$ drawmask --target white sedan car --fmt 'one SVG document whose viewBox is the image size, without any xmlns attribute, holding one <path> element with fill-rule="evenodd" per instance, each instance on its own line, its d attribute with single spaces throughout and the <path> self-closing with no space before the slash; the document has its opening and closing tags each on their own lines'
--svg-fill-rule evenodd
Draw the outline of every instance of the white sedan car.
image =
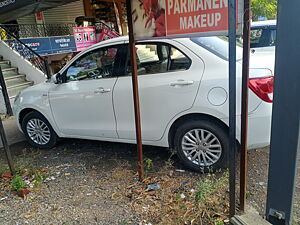
<svg viewBox="0 0 300 225">
<path fill-rule="evenodd" d="M 136 46 L 139 80 L 142 139 L 144 145 L 162 146 L 176 149 L 178 156 L 188 168 L 195 170 L 217 169 L 226 166 L 229 149 L 228 124 L 228 43 L 217 37 L 203 37 L 144 41 L 138 42 Z M 70 61 L 53 79 L 26 89 L 15 99 L 14 110 L 20 128 L 24 133 L 30 144 L 39 148 L 50 148 L 54 146 L 59 138 L 76 138 L 127 143 L 135 143 L 135 126 L 130 64 L 127 37 L 121 37 L 99 43 L 83 51 Z M 273 84 L 273 73 L 271 68 L 264 68 L 261 64 L 257 67 L 251 65 L 251 78 L 249 84 L 249 139 L 248 144 L 250 149 L 269 145 L 270 132 Z M 240 113 L 241 75 L 241 48 L 237 48 L 237 94 L 237 141 L 240 137 Z"/>
</svg>

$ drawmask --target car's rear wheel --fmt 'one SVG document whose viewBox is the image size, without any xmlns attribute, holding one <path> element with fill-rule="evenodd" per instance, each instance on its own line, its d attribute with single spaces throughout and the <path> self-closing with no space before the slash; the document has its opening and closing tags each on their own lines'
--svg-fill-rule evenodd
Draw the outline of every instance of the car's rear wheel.
<svg viewBox="0 0 300 225">
<path fill-rule="evenodd" d="M 57 140 L 57 136 L 55 132 L 48 121 L 47 120 L 43 115 L 35 111 L 34 111 L 27 114 L 22 121 L 22 122 L 21 126 L 26 138 L 31 145 L 38 148 L 51 148 L 56 144 Z"/>
<path fill-rule="evenodd" d="M 192 120 L 182 124 L 177 130 L 174 137 L 174 142 L 177 153 L 179 157 L 187 167 L 193 170 L 198 171 L 204 172 L 215 171 L 221 168 L 226 167 L 227 163 L 227 156 L 228 152 L 229 140 L 226 130 L 219 124 L 213 121 L 209 120 Z"/>
</svg>

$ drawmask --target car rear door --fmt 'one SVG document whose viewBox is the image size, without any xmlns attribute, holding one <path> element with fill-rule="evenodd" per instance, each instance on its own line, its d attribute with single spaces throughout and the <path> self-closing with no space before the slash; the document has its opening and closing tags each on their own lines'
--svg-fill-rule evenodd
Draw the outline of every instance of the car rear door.
<svg viewBox="0 0 300 225">
<path fill-rule="evenodd" d="M 143 141 L 155 141 L 161 139 L 166 128 L 171 119 L 180 113 L 191 108 L 194 102 L 204 70 L 204 65 L 201 59 L 196 56 L 181 44 L 170 40 L 165 42 L 143 42 L 136 45 L 137 50 L 138 72 L 142 133 Z M 133 104 L 130 61 L 127 66 L 128 75 L 123 77 L 118 77 L 113 94 L 113 101 L 117 124 L 117 131 L 119 138 L 135 140 L 134 109 Z"/>
</svg>

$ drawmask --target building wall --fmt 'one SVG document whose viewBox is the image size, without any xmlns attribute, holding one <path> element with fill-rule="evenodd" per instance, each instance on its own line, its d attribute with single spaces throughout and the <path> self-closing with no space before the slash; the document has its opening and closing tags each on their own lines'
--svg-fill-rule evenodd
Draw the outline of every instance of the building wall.
<svg viewBox="0 0 300 225">
<path fill-rule="evenodd" d="M 42 12 L 43 14 L 44 23 L 47 24 L 71 23 L 75 23 L 75 18 L 79 16 L 83 16 L 85 15 L 84 11 L 83 0 L 79 0 L 68 4 L 49 9 Z M 28 15 L 18 19 L 17 22 L 20 24 L 37 24 L 35 14 L 31 14 L 29 15 Z"/>
<path fill-rule="evenodd" d="M 83 16 L 85 15 L 84 11 L 83 0 L 79 0 L 65 5 L 50 9 L 43 11 L 44 21 L 46 24 L 67 23 L 75 23 L 75 18 L 79 16 Z"/>
<path fill-rule="evenodd" d="M 18 24 L 36 24 L 35 14 L 34 16 L 34 14 L 30 14 L 30 15 L 25 16 L 21 18 L 17 19 Z"/>
</svg>

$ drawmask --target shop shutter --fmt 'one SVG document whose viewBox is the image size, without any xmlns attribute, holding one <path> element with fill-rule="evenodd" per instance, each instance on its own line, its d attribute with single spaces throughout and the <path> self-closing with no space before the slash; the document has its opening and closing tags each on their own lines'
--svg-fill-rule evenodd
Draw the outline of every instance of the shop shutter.
<svg viewBox="0 0 300 225">
<path fill-rule="evenodd" d="M 25 16 L 21 18 L 17 19 L 18 24 L 36 24 L 35 14 L 31 14 L 26 16 Z"/>
<path fill-rule="evenodd" d="M 75 23 L 75 18 L 79 16 L 85 16 L 84 11 L 83 0 L 79 0 L 74 2 L 54 8 L 43 11 L 44 21 L 47 24 L 52 24 L 71 23 Z"/>
</svg>

